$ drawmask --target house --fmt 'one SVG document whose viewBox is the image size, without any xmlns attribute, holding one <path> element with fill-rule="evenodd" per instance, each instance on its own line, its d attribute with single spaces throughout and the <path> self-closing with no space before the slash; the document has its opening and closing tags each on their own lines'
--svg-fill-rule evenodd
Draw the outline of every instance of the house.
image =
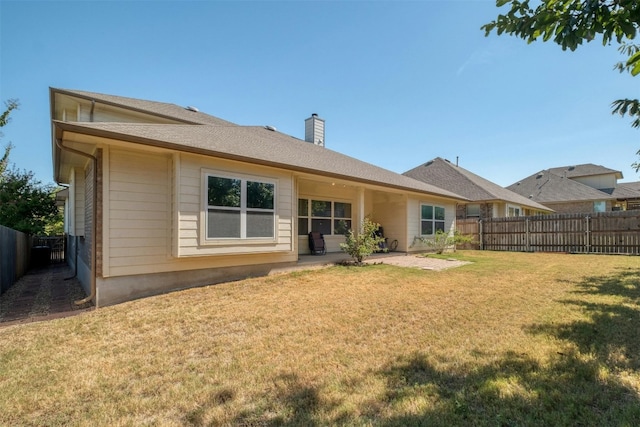
<svg viewBox="0 0 640 427">
<path fill-rule="evenodd" d="M 69 261 L 95 306 L 108 305 L 163 292 L 265 274 L 277 268 L 295 265 L 300 255 L 308 254 L 308 231 L 322 231 L 329 252 L 338 252 L 347 228 L 357 228 L 366 215 L 383 225 L 386 237 L 398 241 L 397 250 L 407 252 L 427 249 L 422 243 L 414 244 L 415 237 L 432 235 L 438 230 L 452 231 L 455 226 L 455 207 L 464 197 L 325 148 L 324 120 L 314 114 L 305 121 L 305 141 L 282 133 L 271 126 L 241 126 L 201 112 L 196 108 L 82 91 L 50 88 L 54 181 L 69 187 L 65 205 L 65 229 L 68 236 Z"/>
<path fill-rule="evenodd" d="M 558 167 L 541 171 L 527 177 L 511 185 L 507 188 L 525 197 L 529 198 L 553 209 L 559 213 L 578 213 L 601 212 L 632 209 L 640 207 L 640 192 L 636 187 L 616 182 L 623 177 L 621 172 L 598 165 L 592 164 L 582 164 L 582 165 Z"/>
<path fill-rule="evenodd" d="M 553 212 L 549 208 L 537 202 L 506 189 L 467 170 L 445 159 L 438 157 L 403 173 L 404 175 L 460 195 L 469 200 L 457 203 L 456 214 L 457 219 L 477 218 L 481 219 L 499 217 L 505 217 L 542 214 Z"/>
</svg>

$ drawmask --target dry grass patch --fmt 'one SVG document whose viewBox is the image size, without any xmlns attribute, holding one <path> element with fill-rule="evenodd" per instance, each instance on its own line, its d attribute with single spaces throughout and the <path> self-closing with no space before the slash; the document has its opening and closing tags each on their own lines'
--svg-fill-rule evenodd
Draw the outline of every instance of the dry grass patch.
<svg viewBox="0 0 640 427">
<path fill-rule="evenodd" d="M 77 317 L 0 329 L 0 425 L 245 425 L 632 425 L 640 421 L 640 273 L 638 258 L 576 255 L 462 252 L 474 264 L 440 272 L 386 266 L 338 267 L 255 279 L 184 291 L 109 307 Z"/>
</svg>

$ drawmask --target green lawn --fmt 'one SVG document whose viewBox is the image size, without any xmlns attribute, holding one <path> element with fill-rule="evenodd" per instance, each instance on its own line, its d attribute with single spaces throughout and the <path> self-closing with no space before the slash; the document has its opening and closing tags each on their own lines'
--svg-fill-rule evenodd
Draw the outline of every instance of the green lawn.
<svg viewBox="0 0 640 427">
<path fill-rule="evenodd" d="M 460 254 L 473 264 L 441 272 L 376 265 L 361 267 L 338 267 L 253 279 L 174 293 L 104 308 L 66 319 L 0 328 L 0 425 L 136 425 L 180 426 L 185 425 L 305 426 L 346 425 L 402 426 L 411 425 L 446 426 L 458 425 L 495 426 L 539 425 L 630 426 L 640 425 L 640 257 L 482 252 L 468 251 Z"/>
</svg>

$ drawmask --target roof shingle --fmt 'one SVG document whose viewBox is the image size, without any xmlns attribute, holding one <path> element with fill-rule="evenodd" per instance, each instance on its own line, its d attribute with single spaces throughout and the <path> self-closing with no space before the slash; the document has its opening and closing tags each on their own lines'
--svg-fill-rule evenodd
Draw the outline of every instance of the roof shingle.
<svg viewBox="0 0 640 427">
<path fill-rule="evenodd" d="M 423 182 L 428 183 L 463 196 L 473 201 L 488 201 L 499 200 L 518 204 L 523 206 L 546 211 L 552 210 L 535 201 L 500 186 L 461 167 L 454 165 L 447 160 L 438 157 L 424 164 L 403 173 L 405 175 Z"/>
<path fill-rule="evenodd" d="M 189 125 L 89 122 L 53 122 L 61 130 L 86 134 L 191 152 L 294 170 L 327 176 L 414 191 L 465 201 L 465 197 L 370 164 L 326 148 L 317 146 L 282 133 L 255 126 L 239 126 Z"/>
</svg>

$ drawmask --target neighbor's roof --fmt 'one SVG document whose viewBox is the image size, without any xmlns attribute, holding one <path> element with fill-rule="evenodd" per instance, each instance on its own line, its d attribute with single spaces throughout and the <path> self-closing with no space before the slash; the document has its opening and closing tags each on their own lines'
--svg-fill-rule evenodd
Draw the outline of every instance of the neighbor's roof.
<svg viewBox="0 0 640 427">
<path fill-rule="evenodd" d="M 56 93 L 93 101 L 99 102 L 103 104 L 126 109 L 132 111 L 144 113 L 179 121 L 189 124 L 205 124 L 231 126 L 237 126 L 233 123 L 202 112 L 189 110 L 184 106 L 179 106 L 175 104 L 152 101 L 84 91 L 66 89 L 50 88 L 51 98 L 52 102 Z"/>
<path fill-rule="evenodd" d="M 615 174 L 617 179 L 622 179 L 623 177 L 621 171 L 614 170 L 603 166 L 589 163 L 590 164 L 585 164 L 552 168 L 548 169 L 548 172 L 553 173 L 559 176 L 565 176 L 569 178 L 574 178 L 599 175 Z"/>
<path fill-rule="evenodd" d="M 260 126 L 240 126 L 160 124 L 121 123 L 99 122 L 69 122 L 53 121 L 59 136 L 62 131 L 74 132 L 142 144 L 189 152 L 310 173 L 316 175 L 325 176 L 407 190 L 460 200 L 466 200 L 466 198 L 452 192 L 413 179 L 342 154 Z"/>
<path fill-rule="evenodd" d="M 552 173 L 548 170 L 537 173 L 507 187 L 510 190 L 541 203 L 584 201 L 616 199 L 617 198 L 602 191 L 593 188 L 572 179 Z"/>
<path fill-rule="evenodd" d="M 605 192 L 620 200 L 640 199 L 640 182 L 630 182 L 626 183 L 618 183 L 616 187 L 611 189 L 601 189 L 601 191 Z"/>
<path fill-rule="evenodd" d="M 497 200 L 504 201 L 544 211 L 552 211 L 551 209 L 535 201 L 500 186 L 465 169 L 453 164 L 445 159 L 439 157 L 402 174 L 423 182 L 428 183 L 463 196 L 473 201 L 490 201 Z"/>
<path fill-rule="evenodd" d="M 627 189 L 629 189 L 636 192 L 640 195 L 640 181 L 635 181 L 637 182 L 630 182 L 618 183 L 618 186 Z"/>
</svg>

